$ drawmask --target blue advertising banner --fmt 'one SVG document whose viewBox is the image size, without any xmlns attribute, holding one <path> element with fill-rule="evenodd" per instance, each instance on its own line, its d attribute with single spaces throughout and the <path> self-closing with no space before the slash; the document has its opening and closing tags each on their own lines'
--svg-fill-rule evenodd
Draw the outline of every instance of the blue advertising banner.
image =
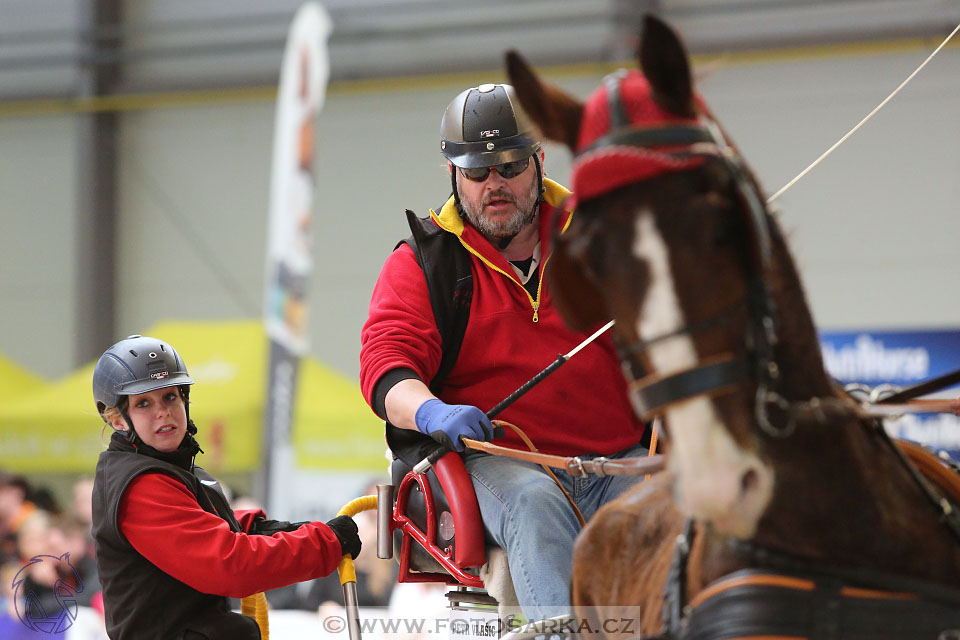
<svg viewBox="0 0 960 640">
<path fill-rule="evenodd" d="M 960 368 L 960 329 L 948 330 L 820 331 L 821 347 L 827 371 L 842 384 L 861 383 L 873 388 L 886 384 L 898 387 L 908 387 Z M 935 449 L 947 451 L 954 460 L 960 460 L 960 416 L 949 414 L 913 414 L 886 421 L 887 430 L 894 436 L 922 443 Z M 960 384 L 927 397 L 954 398 L 960 397 Z"/>
</svg>

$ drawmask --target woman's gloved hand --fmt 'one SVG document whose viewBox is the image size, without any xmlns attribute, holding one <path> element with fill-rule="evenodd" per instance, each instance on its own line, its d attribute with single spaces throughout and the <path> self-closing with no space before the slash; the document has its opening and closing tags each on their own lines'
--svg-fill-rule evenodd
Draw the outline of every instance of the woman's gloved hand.
<svg viewBox="0 0 960 640">
<path fill-rule="evenodd" d="M 465 437 L 481 441 L 492 441 L 494 433 L 491 422 L 479 408 L 469 405 L 449 405 L 438 399 L 430 399 L 421 404 L 415 415 L 415 423 L 418 429 L 451 450 L 463 452 L 464 446 L 460 438 Z"/>
<path fill-rule="evenodd" d="M 358 532 L 358 527 L 354 520 L 349 516 L 345 515 L 341 515 L 325 523 L 336 535 L 341 545 L 341 555 L 345 555 L 349 554 L 354 560 L 359 555 L 362 545 Z"/>
</svg>

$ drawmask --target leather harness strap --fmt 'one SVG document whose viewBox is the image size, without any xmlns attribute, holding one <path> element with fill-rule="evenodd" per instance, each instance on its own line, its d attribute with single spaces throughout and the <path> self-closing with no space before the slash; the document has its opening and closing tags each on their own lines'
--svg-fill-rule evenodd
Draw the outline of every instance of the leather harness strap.
<svg viewBox="0 0 960 640">
<path fill-rule="evenodd" d="M 523 451 L 466 438 L 461 439 L 465 446 L 471 449 L 521 460 L 540 465 L 551 479 L 555 482 L 569 502 L 582 528 L 587 522 L 572 497 L 564 487 L 550 467 L 563 469 L 574 477 L 585 477 L 590 473 L 601 477 L 609 475 L 648 475 L 662 470 L 666 464 L 662 456 L 652 454 L 648 456 L 622 459 L 611 459 L 600 457 L 585 460 L 578 457 L 565 457 L 540 453 L 532 442 L 520 428 L 513 424 L 502 420 L 494 420 L 495 424 L 500 427 L 510 427 L 528 447 L 530 451 Z"/>
<path fill-rule="evenodd" d="M 960 610 L 954 602 L 924 599 L 914 593 L 859 587 L 829 577 L 799 574 L 795 575 L 745 569 L 729 575 L 711 584 L 691 602 L 691 612 L 678 636 L 686 640 L 730 640 L 750 638 L 806 638 L 856 640 L 944 639 L 944 632 L 960 629 Z"/>
<path fill-rule="evenodd" d="M 632 393 L 635 407 L 643 419 L 648 420 L 654 416 L 661 414 L 669 405 L 700 395 L 716 395 L 735 386 L 750 376 L 750 365 L 745 359 L 737 359 L 727 353 L 704 359 L 694 367 L 666 376 L 654 374 L 630 382 L 629 387 Z"/>
<path fill-rule="evenodd" d="M 539 461 L 538 463 L 548 476 L 553 480 L 565 497 L 572 508 L 582 529 L 586 525 L 586 521 L 582 513 L 572 497 L 549 466 Z M 520 428 L 513 424 L 502 420 L 496 420 L 495 423 L 501 427 L 510 427 L 521 439 L 528 447 L 533 454 L 538 454 L 538 450 L 533 443 Z"/>
<path fill-rule="evenodd" d="M 922 446 L 915 443 L 903 440 L 897 440 L 896 443 L 900 449 L 917 468 L 925 478 L 934 484 L 946 497 L 956 505 L 960 505 L 960 475 L 950 462 L 937 456 Z"/>
<path fill-rule="evenodd" d="M 925 413 L 956 413 L 958 408 L 955 400 L 941 399 L 915 399 L 899 403 L 889 403 L 884 400 L 876 403 L 868 403 L 863 405 L 863 412 L 870 417 L 892 417 L 904 414 Z"/>
<path fill-rule="evenodd" d="M 468 448 L 496 455 L 500 455 L 561 469 L 579 477 L 585 477 L 588 473 L 600 476 L 613 475 L 647 475 L 664 470 L 666 462 L 661 454 L 655 454 L 650 456 L 613 459 L 602 457 L 591 459 L 582 459 L 578 457 L 567 457 L 540 453 L 535 451 L 523 451 L 485 442 L 464 438 L 463 442 Z"/>
</svg>

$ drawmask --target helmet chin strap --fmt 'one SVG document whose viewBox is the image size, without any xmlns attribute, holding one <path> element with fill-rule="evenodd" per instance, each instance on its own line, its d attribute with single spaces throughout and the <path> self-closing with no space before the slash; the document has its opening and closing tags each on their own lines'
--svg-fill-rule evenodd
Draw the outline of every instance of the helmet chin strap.
<svg viewBox="0 0 960 640">
<path fill-rule="evenodd" d="M 120 413 L 129 428 L 121 433 L 126 440 L 135 446 L 143 443 L 136 431 L 134 427 L 133 422 L 126 410 L 118 408 Z"/>
<path fill-rule="evenodd" d="M 450 172 L 452 189 L 452 193 L 454 198 L 454 203 L 458 211 L 461 211 L 461 202 L 459 196 L 457 185 L 457 181 L 456 177 L 457 169 L 454 165 Z"/>
</svg>

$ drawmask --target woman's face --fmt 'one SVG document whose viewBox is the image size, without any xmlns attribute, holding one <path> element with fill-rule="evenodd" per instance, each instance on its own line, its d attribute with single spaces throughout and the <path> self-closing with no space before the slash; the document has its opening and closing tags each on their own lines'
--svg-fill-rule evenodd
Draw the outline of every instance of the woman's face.
<svg viewBox="0 0 960 640">
<path fill-rule="evenodd" d="M 127 413 L 132 421 L 138 435 L 145 443 L 162 452 L 171 452 L 179 447 L 186 433 L 187 422 L 185 405 L 177 387 L 168 387 L 141 394 L 130 395 Z M 113 420 L 113 427 L 120 430 L 129 428 L 121 416 Z"/>
</svg>

